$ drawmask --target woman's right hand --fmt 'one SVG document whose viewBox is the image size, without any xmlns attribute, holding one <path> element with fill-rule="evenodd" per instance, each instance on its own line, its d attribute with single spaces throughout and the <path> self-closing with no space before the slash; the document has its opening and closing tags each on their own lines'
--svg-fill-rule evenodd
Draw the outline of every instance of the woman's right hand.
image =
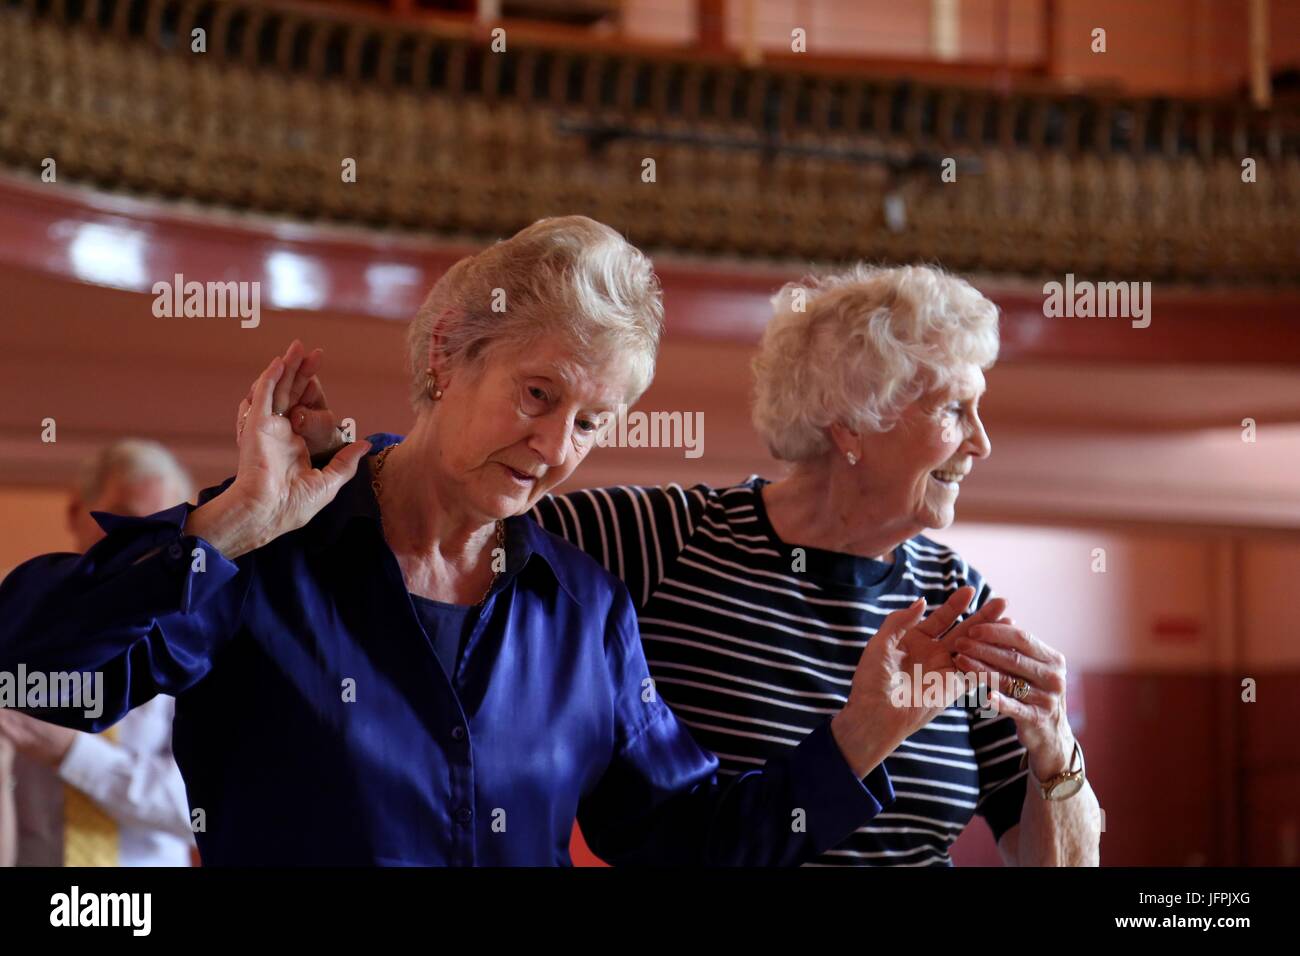
<svg viewBox="0 0 1300 956">
<path fill-rule="evenodd" d="M 292 384 L 305 358 L 297 341 L 288 351 L 289 360 L 276 356 L 259 377 L 241 408 L 241 422 L 238 427 L 239 461 L 235 482 L 223 493 L 194 511 L 187 522 L 186 532 L 203 538 L 231 559 L 262 546 L 282 534 L 301 528 L 332 500 L 344 483 L 353 477 L 370 444 L 364 440 L 345 445 L 322 470 L 312 467 L 310 451 L 305 441 L 295 433 L 286 415 L 291 407 L 278 408 L 275 402 L 287 403 Z"/>
<path fill-rule="evenodd" d="M 847 703 L 832 721 L 832 732 L 847 761 L 860 778 L 865 776 L 908 737 L 922 728 L 971 689 L 952 660 L 955 641 L 977 624 L 997 622 L 1006 607 L 1005 599 L 993 598 L 955 627 L 951 626 L 969 606 L 976 590 L 968 586 L 957 589 L 944 604 L 922 620 L 926 606 L 923 600 L 888 615 L 865 648 L 856 669 Z M 938 688 L 938 699 L 924 696 L 927 685 Z M 919 687 L 915 679 L 919 665 L 922 683 Z"/>
</svg>

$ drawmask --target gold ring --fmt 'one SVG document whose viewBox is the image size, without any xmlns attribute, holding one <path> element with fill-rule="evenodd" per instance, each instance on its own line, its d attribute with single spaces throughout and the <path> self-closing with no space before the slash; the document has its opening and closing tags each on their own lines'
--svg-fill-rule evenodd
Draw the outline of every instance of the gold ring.
<svg viewBox="0 0 1300 956">
<path fill-rule="evenodd" d="M 1030 686 L 1027 681 L 1020 678 L 1011 678 L 1011 693 L 1014 699 L 1018 701 L 1024 700 L 1028 695 L 1030 691 Z"/>
</svg>

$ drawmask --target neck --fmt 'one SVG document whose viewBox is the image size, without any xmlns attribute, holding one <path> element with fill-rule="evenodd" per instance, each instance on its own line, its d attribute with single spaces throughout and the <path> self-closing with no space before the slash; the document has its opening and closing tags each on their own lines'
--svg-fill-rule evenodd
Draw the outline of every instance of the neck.
<svg viewBox="0 0 1300 956">
<path fill-rule="evenodd" d="M 384 533 L 394 552 L 421 558 L 438 559 L 466 569 L 473 568 L 481 558 L 484 548 L 494 538 L 495 522 L 457 507 L 428 480 L 428 469 L 424 467 L 422 449 L 431 447 L 432 436 L 423 417 L 404 441 L 388 452 L 380 477 L 381 493 L 379 504 L 384 521 Z"/>
<path fill-rule="evenodd" d="M 787 477 L 763 488 L 763 500 L 770 521 L 778 536 L 786 543 L 892 562 L 894 549 L 918 530 L 881 511 L 871 498 L 862 494 L 851 470 L 821 462 L 799 466 Z"/>
</svg>

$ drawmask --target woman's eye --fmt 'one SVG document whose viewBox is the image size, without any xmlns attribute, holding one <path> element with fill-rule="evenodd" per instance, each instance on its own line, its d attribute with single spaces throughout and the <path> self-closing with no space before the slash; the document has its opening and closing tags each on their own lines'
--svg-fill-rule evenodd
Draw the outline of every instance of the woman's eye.
<svg viewBox="0 0 1300 956">
<path fill-rule="evenodd" d="M 595 431 L 598 427 L 597 423 L 589 419 L 581 419 L 577 421 L 578 428 L 584 433 L 590 434 Z"/>
<path fill-rule="evenodd" d="M 550 401 L 549 396 L 543 388 L 536 386 L 525 386 L 521 403 L 525 412 L 531 415 L 543 414 L 547 410 Z"/>
</svg>

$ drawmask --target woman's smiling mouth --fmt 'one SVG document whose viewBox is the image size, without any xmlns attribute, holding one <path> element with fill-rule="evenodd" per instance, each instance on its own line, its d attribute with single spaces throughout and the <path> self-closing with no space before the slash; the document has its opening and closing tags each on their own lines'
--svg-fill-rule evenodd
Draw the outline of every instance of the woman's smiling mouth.
<svg viewBox="0 0 1300 956">
<path fill-rule="evenodd" d="M 938 484 L 950 490 L 956 491 L 967 473 L 966 472 L 945 470 L 940 469 L 931 472 L 930 477 Z"/>
</svg>

